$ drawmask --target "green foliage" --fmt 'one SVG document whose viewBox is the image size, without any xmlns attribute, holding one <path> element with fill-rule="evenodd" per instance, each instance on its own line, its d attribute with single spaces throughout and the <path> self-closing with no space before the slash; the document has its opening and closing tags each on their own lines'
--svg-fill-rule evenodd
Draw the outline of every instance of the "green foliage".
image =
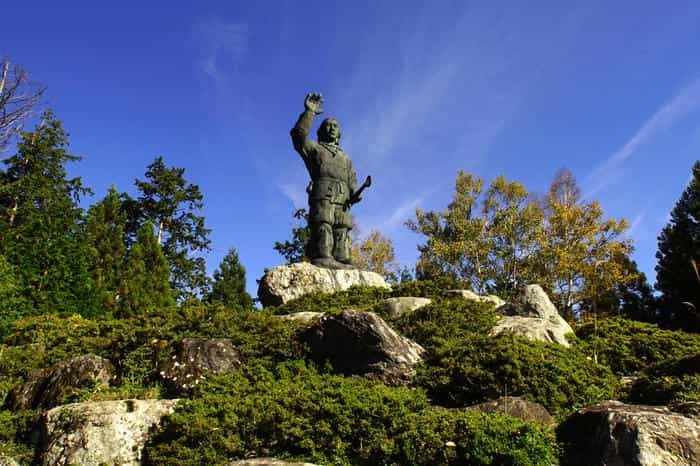
<svg viewBox="0 0 700 466">
<path fill-rule="evenodd" d="M 700 265 L 700 225 L 698 221 L 700 217 L 700 161 L 696 161 L 692 168 L 692 179 L 671 212 L 669 222 L 660 233 L 658 240 L 657 264 L 656 269 L 657 274 L 656 289 L 663 293 L 661 310 L 665 321 L 678 328 L 690 331 L 700 331 Z"/>
<path fill-rule="evenodd" d="M 68 135 L 52 112 L 46 111 L 34 132 L 25 132 L 18 143 L 16 154 L 4 160 L 6 171 L 0 173 L 0 252 L 14 268 L 17 290 L 29 305 L 22 309 L 23 315 L 51 311 L 79 312 L 89 316 L 94 310 L 91 278 L 89 274 L 82 222 L 82 212 L 79 206 L 80 197 L 89 192 L 82 184 L 80 178 L 68 178 L 65 165 L 81 158 L 68 153 Z"/>
<path fill-rule="evenodd" d="M 10 328 L 11 323 L 26 314 L 30 304 L 21 296 L 14 269 L 7 261 L 4 256 L 0 255 L 0 338 L 6 335 Z"/>
<path fill-rule="evenodd" d="M 246 292 L 246 274 L 245 269 L 240 262 L 238 254 L 234 248 L 230 248 L 228 252 L 224 257 L 218 268 L 213 274 L 213 281 L 210 292 L 207 298 L 208 302 L 218 302 L 227 307 L 245 310 L 253 310 L 253 302 L 252 297 Z"/>
<path fill-rule="evenodd" d="M 308 213 L 304 207 L 295 211 L 293 215 L 294 219 L 302 222 L 291 229 L 292 238 L 283 242 L 275 242 L 273 249 L 285 258 L 286 263 L 289 264 L 308 260 L 306 252 L 306 248 L 310 235 L 310 228 L 308 225 Z"/>
<path fill-rule="evenodd" d="M 668 404 L 681 402 L 700 401 L 700 352 L 691 356 L 662 362 L 648 368 L 644 371 L 642 377 L 633 383 L 628 397 L 631 402 L 649 404 Z"/>
<path fill-rule="evenodd" d="M 422 345 L 428 352 L 425 364 L 419 368 L 415 383 L 424 388 L 436 403 L 452 407 L 462 407 L 506 395 L 521 396 L 542 404 L 553 414 L 562 415 L 575 408 L 597 401 L 614 397 L 617 387 L 617 380 L 606 366 L 595 364 L 580 351 L 510 336 L 491 337 L 487 334 L 499 318 L 492 305 L 461 299 L 451 299 L 436 302 L 396 319 L 395 326 L 401 333 Z"/>
<path fill-rule="evenodd" d="M 669 359 L 674 359 L 700 352 L 700 336 L 688 333 L 660 329 L 652 324 L 618 318 L 611 318 L 598 321 L 597 326 L 593 323 L 581 326 L 576 330 L 576 334 L 579 339 L 577 346 L 581 352 L 591 357 L 597 357 L 599 362 L 608 366 L 618 375 L 634 375 L 645 368 Z"/>
<path fill-rule="evenodd" d="M 95 290 L 100 308 L 106 316 L 114 316 L 118 313 L 119 305 L 118 295 L 121 288 L 124 273 L 123 269 L 126 256 L 126 246 L 125 242 L 126 228 L 126 213 L 123 207 L 121 198 L 115 187 L 111 186 L 104 199 L 89 208 L 86 224 L 87 234 L 86 238 L 90 260 L 90 270 L 95 286 Z"/>
<path fill-rule="evenodd" d="M 137 179 L 135 183 L 140 193 L 134 209 L 139 215 L 141 221 L 151 221 L 156 228 L 156 236 L 170 265 L 171 277 L 171 286 L 177 293 L 179 298 L 198 295 L 207 283 L 204 259 L 196 254 L 210 250 L 209 230 L 204 225 L 204 218 L 196 214 L 203 206 L 203 197 L 198 186 L 187 182 L 184 177 L 185 168 L 167 167 L 162 157 L 158 157 L 147 168 L 145 181 Z"/>
<path fill-rule="evenodd" d="M 131 247 L 125 267 L 120 300 L 121 311 L 126 314 L 147 312 L 157 309 L 174 305 L 174 301 L 169 281 L 170 273 L 166 257 L 154 234 L 152 225 L 148 221 L 139 229 L 136 242 Z"/>
<path fill-rule="evenodd" d="M 34 450 L 36 446 L 36 439 L 32 438 L 31 432 L 39 413 L 31 410 L 27 410 L 16 413 L 0 409 L 0 457 L 5 456 L 12 458 L 22 464 L 31 464 L 34 458 Z"/>
<path fill-rule="evenodd" d="M 222 464 L 232 459 L 259 456 L 303 459 L 323 464 L 476 464 L 550 465 L 554 462 L 556 453 L 552 433 L 524 422 L 503 416 L 489 416 L 479 413 L 430 408 L 422 391 L 390 387 L 360 379 L 321 374 L 301 362 L 292 362 L 272 367 L 251 361 L 238 372 L 212 377 L 201 385 L 193 399 L 180 404 L 174 414 L 164 419 L 160 431 L 147 446 L 148 463 L 177 465 Z M 445 445 L 450 441 L 456 443 L 456 449 Z"/>
</svg>

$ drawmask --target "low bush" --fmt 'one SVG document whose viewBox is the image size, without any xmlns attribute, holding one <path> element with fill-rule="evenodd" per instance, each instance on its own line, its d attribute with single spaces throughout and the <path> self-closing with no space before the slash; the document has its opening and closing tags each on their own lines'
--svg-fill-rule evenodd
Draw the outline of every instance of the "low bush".
<svg viewBox="0 0 700 466">
<path fill-rule="evenodd" d="M 669 360 L 691 355 L 700 352 L 700 335 L 677 331 L 663 330 L 651 324 L 620 318 L 608 318 L 598 322 L 597 327 L 592 323 L 581 326 L 575 331 L 579 341 L 576 345 L 583 352 L 592 357 L 596 356 L 599 362 L 608 365 L 617 375 L 635 375 L 647 367 Z"/>
<path fill-rule="evenodd" d="M 212 377 L 199 386 L 192 400 L 182 402 L 171 416 L 166 417 L 146 448 L 148 464 L 188 465 L 221 464 L 234 459 L 256 456 L 271 456 L 329 464 L 350 465 L 415 464 L 427 465 L 462 464 L 482 465 L 487 464 L 549 465 L 555 462 L 557 452 L 552 432 L 511 417 L 430 407 L 423 391 L 406 388 L 390 388 L 375 382 L 320 373 L 300 361 L 283 363 L 277 366 L 251 361 L 238 372 Z"/>
<path fill-rule="evenodd" d="M 690 356 L 660 363 L 648 368 L 642 373 L 642 377 L 634 382 L 629 391 L 628 400 L 635 403 L 650 404 L 654 405 L 661 404 L 668 404 L 680 402 L 700 401 L 700 353 Z"/>
</svg>

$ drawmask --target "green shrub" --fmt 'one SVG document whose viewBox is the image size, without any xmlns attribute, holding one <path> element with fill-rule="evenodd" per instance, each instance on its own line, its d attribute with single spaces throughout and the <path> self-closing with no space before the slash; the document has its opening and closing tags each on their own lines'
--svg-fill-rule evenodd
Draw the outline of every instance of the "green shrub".
<svg viewBox="0 0 700 466">
<path fill-rule="evenodd" d="M 496 337 L 476 336 L 448 339 L 429 356 L 424 366 L 419 368 L 415 384 L 425 388 L 433 400 L 439 404 L 452 407 L 466 406 L 503 396 L 520 396 L 542 404 L 552 414 L 560 417 L 575 409 L 606 399 L 614 398 L 618 388 L 618 380 L 606 366 L 596 364 L 577 351 L 554 344 L 535 342 L 507 335 Z"/>
<path fill-rule="evenodd" d="M 633 383 L 628 396 L 628 401 L 645 404 L 668 404 L 680 402 L 700 401 L 700 353 L 691 356 L 663 362 L 648 368 L 642 373 L 642 377 Z"/>
<path fill-rule="evenodd" d="M 599 362 L 608 365 L 617 375 L 634 375 L 649 366 L 671 359 L 679 358 L 700 352 L 700 335 L 677 331 L 663 330 L 651 324 L 619 318 L 610 318 L 599 321 L 596 329 L 593 323 L 582 326 L 576 330 L 576 334 L 580 341 L 576 344 L 582 352 L 592 357 L 596 354 Z"/>
<path fill-rule="evenodd" d="M 408 388 L 391 388 L 359 378 L 349 378 L 319 373 L 299 360 L 272 367 L 253 360 L 238 372 L 215 376 L 200 385 L 192 400 L 182 402 L 173 414 L 164 419 L 160 429 L 147 446 L 148 463 L 176 465 L 222 464 L 233 459 L 255 456 L 273 456 L 290 459 L 302 459 L 323 464 L 423 464 L 484 464 L 551 465 L 557 455 L 552 433 L 522 421 L 504 416 L 489 416 L 481 413 L 431 408 L 422 391 Z M 448 446 L 446 442 L 454 442 L 455 447 Z"/>
<path fill-rule="evenodd" d="M 417 280 L 404 283 L 399 285 L 396 285 L 392 288 L 391 297 L 403 297 L 407 296 L 414 297 L 439 298 L 444 297 L 446 290 L 459 289 L 470 289 L 471 287 L 465 282 L 450 276 L 445 276 L 438 279 L 430 280 Z"/>
<path fill-rule="evenodd" d="M 7 456 L 13 458 L 21 464 L 30 464 L 33 459 L 36 440 L 31 434 L 39 412 L 27 410 L 16 413 L 0 409 L 0 456 Z"/>
</svg>

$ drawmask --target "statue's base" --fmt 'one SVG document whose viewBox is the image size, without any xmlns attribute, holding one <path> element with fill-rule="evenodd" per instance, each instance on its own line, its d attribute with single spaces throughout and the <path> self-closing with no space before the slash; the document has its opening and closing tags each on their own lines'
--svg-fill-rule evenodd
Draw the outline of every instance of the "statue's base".
<svg viewBox="0 0 700 466">
<path fill-rule="evenodd" d="M 356 285 L 390 288 L 382 276 L 374 272 L 360 270 L 353 267 L 349 269 L 336 269 L 317 266 L 307 262 L 302 262 L 289 265 L 279 266 L 269 270 L 259 281 L 258 298 L 264 307 L 280 305 L 309 293 L 316 292 L 332 293 L 344 290 Z"/>
</svg>

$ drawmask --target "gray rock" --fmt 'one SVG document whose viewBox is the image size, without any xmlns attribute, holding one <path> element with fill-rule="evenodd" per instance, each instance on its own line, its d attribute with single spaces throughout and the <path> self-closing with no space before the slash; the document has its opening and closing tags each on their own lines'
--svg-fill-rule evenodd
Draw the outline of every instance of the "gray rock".
<svg viewBox="0 0 700 466">
<path fill-rule="evenodd" d="M 62 399 L 82 387 L 100 384 L 107 385 L 115 376 L 115 369 L 110 361 L 93 354 L 87 354 L 58 363 L 48 368 L 33 371 L 26 375 L 23 381 L 12 390 L 8 396 L 6 406 L 11 410 L 50 408 L 61 403 Z"/>
<path fill-rule="evenodd" d="M 506 302 L 499 297 L 495 295 L 479 295 L 469 290 L 447 290 L 445 294 L 462 297 L 464 299 L 476 301 L 481 302 L 490 303 L 497 307 L 502 306 Z"/>
<path fill-rule="evenodd" d="M 553 425 L 555 420 L 541 404 L 518 397 L 500 397 L 500 398 L 468 407 L 487 413 L 502 413 L 528 421 L 537 423 L 543 425 Z"/>
<path fill-rule="evenodd" d="M 395 298 L 389 298 L 384 300 L 381 304 L 384 308 L 390 317 L 397 317 L 414 311 L 431 303 L 431 299 L 420 297 L 397 297 Z"/>
<path fill-rule="evenodd" d="M 161 417 L 172 412 L 178 400 L 117 400 L 113 401 L 90 402 L 71 404 L 54 408 L 44 414 L 41 422 L 40 465 L 50 466 L 78 464 L 84 466 L 96 466 L 101 464 L 120 465 L 140 465 L 149 429 L 160 422 Z"/>
<path fill-rule="evenodd" d="M 559 314 L 547 295 L 539 285 L 534 284 L 525 286 L 514 300 L 497 308 L 498 312 L 504 316 L 489 333 L 493 336 L 505 333 L 521 336 L 533 340 L 560 344 L 569 348 L 570 345 L 565 335 L 574 331 Z"/>
<path fill-rule="evenodd" d="M 161 377 L 177 391 L 183 393 L 191 389 L 200 382 L 207 372 L 218 373 L 237 370 L 242 364 L 242 357 L 240 351 L 235 347 L 230 339 L 222 338 L 185 338 L 179 344 L 175 355 L 161 364 L 159 369 Z"/>
<path fill-rule="evenodd" d="M 311 463 L 289 462 L 281 460 L 274 458 L 254 458 L 252 459 L 242 460 L 229 463 L 225 466 L 318 466 Z"/>
<path fill-rule="evenodd" d="M 320 318 L 325 314 L 320 312 L 315 312 L 306 311 L 302 312 L 298 312 L 290 314 L 274 316 L 275 317 L 284 320 L 294 321 L 298 321 L 306 323 L 310 323 Z"/>
<path fill-rule="evenodd" d="M 358 270 L 329 269 L 315 266 L 309 263 L 303 262 L 276 267 L 270 270 L 261 278 L 257 296 L 264 307 L 280 305 L 309 293 L 316 292 L 332 293 L 345 290 L 355 285 L 371 286 L 385 288 L 390 288 L 382 276 L 373 272 Z"/>
<path fill-rule="evenodd" d="M 645 466 L 687 466 L 700 464 L 700 419 L 697 415 L 676 413 L 666 407 L 637 405 L 630 405 L 615 401 L 607 401 L 600 404 L 582 409 L 562 423 L 558 430 L 558 437 L 567 447 L 569 464 L 576 466 L 630 465 Z"/>
<path fill-rule="evenodd" d="M 327 315 L 322 318 L 306 332 L 306 338 L 310 345 L 311 357 L 320 362 L 328 360 L 337 371 L 347 375 L 361 375 L 374 380 L 379 380 L 389 385 L 400 385 L 408 383 L 414 374 L 414 365 L 422 359 L 424 350 L 420 345 L 398 334 L 382 319 L 373 313 L 347 310 L 338 315 Z"/>
</svg>

